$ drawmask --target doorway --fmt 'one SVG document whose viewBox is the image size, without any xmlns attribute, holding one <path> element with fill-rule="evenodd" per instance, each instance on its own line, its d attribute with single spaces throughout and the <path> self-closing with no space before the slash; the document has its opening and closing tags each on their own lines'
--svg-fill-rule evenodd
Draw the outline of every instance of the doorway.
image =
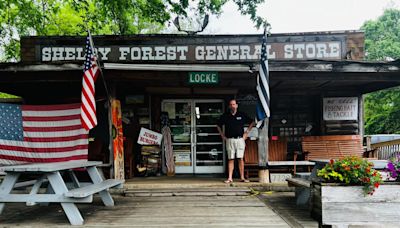
<svg viewBox="0 0 400 228">
<path fill-rule="evenodd" d="M 224 101 L 222 100 L 177 99 L 173 100 L 163 100 L 162 105 L 162 111 L 168 113 L 172 137 L 173 150 L 175 158 L 175 172 L 178 174 L 201 174 L 224 173 L 225 155 L 225 147 L 216 127 L 217 122 L 224 109 Z"/>
</svg>

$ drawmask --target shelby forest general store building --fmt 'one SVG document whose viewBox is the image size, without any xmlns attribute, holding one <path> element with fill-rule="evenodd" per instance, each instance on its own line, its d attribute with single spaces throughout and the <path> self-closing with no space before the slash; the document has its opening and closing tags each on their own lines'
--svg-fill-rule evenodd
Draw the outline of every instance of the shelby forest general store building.
<svg viewBox="0 0 400 228">
<path fill-rule="evenodd" d="M 216 122 L 221 114 L 226 111 L 228 99 L 237 98 L 240 111 L 246 112 L 250 117 L 254 117 L 257 98 L 256 87 L 262 35 L 139 35 L 135 36 L 95 36 L 93 40 L 98 52 L 105 82 L 100 77 L 96 83 L 96 96 L 99 125 L 90 131 L 89 158 L 109 163 L 116 174 L 125 168 L 126 177 L 140 176 L 141 172 L 136 168 L 158 169 L 155 173 L 166 174 L 166 160 L 162 149 L 149 146 L 138 146 L 137 141 L 141 127 L 160 133 L 164 125 L 168 123 L 170 127 L 175 169 L 175 174 L 225 174 L 227 161 L 224 144 L 216 128 Z M 364 34 L 358 31 L 273 34 L 268 37 L 267 53 L 269 61 L 271 108 L 271 116 L 269 126 L 270 147 L 268 161 L 292 160 L 296 151 L 301 151 L 302 136 L 347 135 L 363 135 L 363 94 L 399 85 L 399 64 L 395 62 L 364 62 Z M 24 104 L 55 104 L 80 102 L 82 83 L 85 37 L 22 37 L 21 42 L 21 62 L 0 64 L 0 91 L 20 96 Z M 107 105 L 107 94 L 120 102 L 122 126 L 120 137 L 124 137 L 123 150 L 124 156 L 116 163 L 116 157 L 108 152 L 110 138 Z M 246 143 L 246 164 L 255 164 L 261 151 L 257 151 L 257 131 L 253 131 Z"/>
</svg>

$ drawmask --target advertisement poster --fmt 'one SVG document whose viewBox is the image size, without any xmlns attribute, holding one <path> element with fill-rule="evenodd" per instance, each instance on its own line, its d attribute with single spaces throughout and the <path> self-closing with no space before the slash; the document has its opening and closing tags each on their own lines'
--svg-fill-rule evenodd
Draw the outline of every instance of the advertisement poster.
<svg viewBox="0 0 400 228">
<path fill-rule="evenodd" d="M 137 143 L 141 145 L 160 145 L 161 143 L 162 138 L 162 134 L 158 133 L 142 127 L 140 131 Z"/>
<path fill-rule="evenodd" d="M 113 134 L 113 143 L 114 173 L 114 178 L 117 179 L 124 179 L 124 158 L 123 137 L 122 120 L 121 109 L 121 105 L 119 100 L 112 99 L 112 105 L 111 103 L 112 108 L 112 112 Z"/>
</svg>

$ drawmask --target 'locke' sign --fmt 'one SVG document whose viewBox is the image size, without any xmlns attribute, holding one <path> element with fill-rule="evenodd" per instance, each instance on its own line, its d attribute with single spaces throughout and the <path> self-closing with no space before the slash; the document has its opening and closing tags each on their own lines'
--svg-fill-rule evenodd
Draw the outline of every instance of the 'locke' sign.
<svg viewBox="0 0 400 228">
<path fill-rule="evenodd" d="M 219 81 L 219 77 L 218 72 L 189 72 L 189 84 L 217 84 Z"/>
</svg>

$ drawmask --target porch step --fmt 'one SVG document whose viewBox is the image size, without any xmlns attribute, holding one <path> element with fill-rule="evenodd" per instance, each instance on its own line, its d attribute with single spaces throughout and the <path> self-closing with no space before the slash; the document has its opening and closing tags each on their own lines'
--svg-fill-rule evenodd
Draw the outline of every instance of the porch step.
<svg viewBox="0 0 400 228">
<path fill-rule="evenodd" d="M 246 187 L 215 187 L 213 188 L 177 188 L 143 189 L 128 189 L 124 191 L 124 196 L 131 197 L 154 197 L 177 196 L 245 196 L 250 194 L 250 189 Z"/>
</svg>

